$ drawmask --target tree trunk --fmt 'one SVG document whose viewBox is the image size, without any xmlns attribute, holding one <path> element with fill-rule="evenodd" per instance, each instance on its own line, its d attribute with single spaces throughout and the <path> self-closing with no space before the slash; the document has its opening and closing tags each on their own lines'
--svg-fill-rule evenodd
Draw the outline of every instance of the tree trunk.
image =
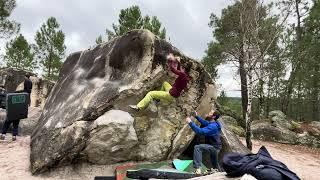
<svg viewBox="0 0 320 180">
<path fill-rule="evenodd" d="M 319 70 L 320 70 L 319 66 L 319 62 L 316 62 L 315 67 L 314 65 L 315 73 L 313 77 L 313 82 L 312 99 L 312 117 L 313 121 L 317 121 L 320 116 L 320 101 L 319 97 L 320 95 L 319 91 L 320 87 L 319 78 Z"/>
<path fill-rule="evenodd" d="M 258 111 L 258 118 L 261 119 L 264 115 L 264 102 L 265 104 L 264 100 L 265 102 L 264 92 L 263 92 L 264 90 L 263 85 L 264 87 L 264 83 L 262 79 L 259 79 L 259 93 L 258 95 L 259 99 L 258 97 L 259 102 Z"/>
<path fill-rule="evenodd" d="M 241 88 L 241 92 L 242 108 L 242 114 L 244 120 L 246 116 L 246 112 L 248 104 L 248 100 L 247 79 L 247 75 L 245 67 L 244 57 L 242 56 L 239 61 L 240 71 Z"/>
<path fill-rule="evenodd" d="M 51 52 L 49 52 L 48 65 L 48 79 L 52 80 L 51 79 L 51 69 L 52 67 L 51 68 L 52 64 L 51 66 L 52 62 L 51 64 L 52 59 Z M 51 48 L 51 50 L 52 50 L 52 49 Z"/>
<path fill-rule="evenodd" d="M 247 75 L 248 79 L 248 84 L 247 88 L 248 92 L 248 104 L 246 112 L 246 119 L 245 117 L 246 123 L 246 140 L 247 148 L 250 150 L 252 150 L 251 131 L 252 113 L 251 114 L 252 106 L 252 96 L 253 98 L 252 89 L 252 84 L 253 86 L 252 78 L 252 74 L 251 70 L 249 70 Z"/>
<path fill-rule="evenodd" d="M 270 93 L 271 81 L 269 78 L 268 87 L 267 95 L 266 104 L 265 113 L 265 117 L 268 117 L 268 113 L 270 112 L 270 106 L 271 100 Z"/>
<path fill-rule="evenodd" d="M 297 56 L 297 58 L 292 64 L 293 67 L 289 78 L 285 96 L 282 104 L 282 110 L 286 115 L 288 111 L 288 106 L 290 101 L 293 90 L 294 84 L 296 77 L 297 71 L 301 70 L 300 69 L 300 59 L 302 58 L 299 58 L 301 50 L 301 45 L 300 47 L 302 36 L 301 21 L 301 17 L 299 9 L 299 4 L 301 0 L 295 0 L 295 7 L 296 11 L 295 12 L 297 16 L 297 25 L 296 29 L 297 39 L 297 47 L 296 45 L 297 52 L 296 57 L 292 57 L 295 59 Z"/>
</svg>

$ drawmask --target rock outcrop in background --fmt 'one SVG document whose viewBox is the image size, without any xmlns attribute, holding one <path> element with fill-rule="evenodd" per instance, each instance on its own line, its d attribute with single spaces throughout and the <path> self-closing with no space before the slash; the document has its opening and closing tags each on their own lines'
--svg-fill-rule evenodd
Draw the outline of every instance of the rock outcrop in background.
<svg viewBox="0 0 320 180">
<path fill-rule="evenodd" d="M 31 94 L 31 106 L 34 107 L 43 107 L 47 98 L 51 91 L 54 85 L 54 83 L 55 82 L 36 77 L 36 74 L 17 69 L 9 68 L 3 68 L 5 69 L 0 69 L 0 85 L 4 85 L 5 88 L 8 93 L 14 92 L 18 90 L 23 90 L 23 86 L 24 78 L 26 73 L 30 74 L 31 76 L 30 78 L 33 83 L 33 86 Z"/>
<path fill-rule="evenodd" d="M 195 135 L 185 122 L 185 117 L 193 110 L 198 110 L 200 114 L 208 113 L 212 107 L 216 96 L 216 90 L 213 81 L 200 63 L 186 56 L 166 41 L 159 39 L 147 30 L 135 30 L 121 37 L 116 38 L 109 42 L 98 45 L 94 48 L 72 54 L 66 59 L 57 82 L 48 98 L 36 128 L 31 137 L 31 171 L 37 174 L 50 168 L 80 161 L 90 162 L 96 164 L 109 164 L 126 161 L 159 161 L 176 157 L 186 149 Z M 192 79 L 183 95 L 170 105 L 157 104 L 153 103 L 145 110 L 138 112 L 131 111 L 128 105 L 137 103 L 148 91 L 160 88 L 164 80 L 173 83 L 174 79 L 167 70 L 165 57 L 169 52 L 181 56 L 182 65 L 191 67 L 190 75 Z M 224 134 L 229 133 L 231 138 L 224 138 L 224 150 L 229 151 L 238 150 L 242 152 L 249 152 L 231 132 L 226 129 Z"/>
<path fill-rule="evenodd" d="M 320 147 L 320 122 L 307 122 L 299 123 L 292 121 L 288 120 L 286 116 L 283 112 L 279 111 L 271 111 L 269 114 L 269 119 L 262 121 L 254 121 L 252 127 L 252 133 L 254 138 L 257 139 L 277 142 L 289 144 L 298 144 L 305 145 L 313 147 Z"/>
</svg>

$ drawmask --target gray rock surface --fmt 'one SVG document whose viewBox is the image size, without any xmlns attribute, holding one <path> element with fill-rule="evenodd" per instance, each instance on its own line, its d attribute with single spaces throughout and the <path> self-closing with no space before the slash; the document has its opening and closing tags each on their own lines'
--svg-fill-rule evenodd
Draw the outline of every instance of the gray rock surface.
<svg viewBox="0 0 320 180">
<path fill-rule="evenodd" d="M 240 136 L 244 137 L 245 135 L 245 130 L 240 126 L 238 124 L 237 120 L 230 116 L 222 116 L 222 118 L 224 121 L 226 125 L 232 132 L 239 136 Z"/>
<path fill-rule="evenodd" d="M 7 92 L 12 93 L 10 92 L 14 92 L 18 90 L 23 90 L 24 86 L 23 88 L 24 77 L 26 73 L 33 75 L 30 78 L 33 83 L 33 86 L 31 94 L 31 106 L 34 107 L 43 107 L 47 98 L 51 91 L 54 85 L 54 82 L 40 78 L 39 78 L 34 74 L 33 73 L 22 70 L 10 68 L 3 68 L 5 69 L 0 69 L 0 85 L 4 85 Z"/>
<path fill-rule="evenodd" d="M 273 126 L 270 122 L 260 122 L 252 125 L 252 133 L 253 137 L 257 139 L 271 141 L 283 143 L 293 144 L 297 144 L 298 142 L 298 137 L 296 133 L 285 128 Z"/>
<path fill-rule="evenodd" d="M 269 119 L 270 119 L 273 126 L 281 128 L 290 129 L 292 128 L 292 126 L 288 120 L 287 121 L 286 116 L 282 111 L 276 110 L 274 111 L 269 112 Z"/>
<path fill-rule="evenodd" d="M 43 172 L 51 168 L 80 161 L 90 162 L 98 164 L 111 164 L 124 161 L 157 161 L 177 157 L 188 146 L 194 135 L 185 122 L 185 117 L 193 110 L 198 110 L 201 115 L 209 112 L 216 97 L 216 91 L 213 81 L 200 63 L 186 56 L 166 41 L 157 38 L 147 30 L 135 30 L 104 44 L 100 44 L 91 49 L 71 54 L 66 60 L 61 71 L 59 79 L 48 98 L 38 124 L 31 137 L 31 172 L 36 173 Z M 127 105 L 136 104 L 148 91 L 160 88 L 163 81 L 168 81 L 172 84 L 175 78 L 167 71 L 165 56 L 170 52 L 180 56 L 183 67 L 190 66 L 191 70 L 189 74 L 192 78 L 185 92 L 170 105 L 157 105 L 153 103 L 145 110 L 138 112 L 132 111 Z"/>
<path fill-rule="evenodd" d="M 221 160 L 222 157 L 225 153 L 236 152 L 244 154 L 251 153 L 250 150 L 245 147 L 240 141 L 237 136 L 233 133 L 232 129 L 230 129 L 222 119 L 220 122 L 222 125 L 222 144 L 223 142 L 222 148 L 219 155 Z"/>
<path fill-rule="evenodd" d="M 133 147 L 138 144 L 138 139 L 133 125 L 134 119 L 129 113 L 119 110 L 110 110 L 95 120 L 91 127 L 92 129 L 90 133 L 89 141 L 87 141 L 87 145 L 84 151 L 84 153 L 88 155 L 88 161 L 97 164 L 108 164 L 108 162 L 120 162 L 128 159 L 128 156 L 132 150 Z"/>
<path fill-rule="evenodd" d="M 277 142 L 291 144 L 298 144 L 305 145 L 313 147 L 320 147 L 320 127 L 318 122 L 309 122 L 297 123 L 293 121 L 289 121 L 284 114 L 280 111 L 273 111 L 269 113 L 269 120 L 265 121 L 257 121 L 253 123 L 252 127 L 252 131 L 253 137 L 257 139 Z"/>
</svg>

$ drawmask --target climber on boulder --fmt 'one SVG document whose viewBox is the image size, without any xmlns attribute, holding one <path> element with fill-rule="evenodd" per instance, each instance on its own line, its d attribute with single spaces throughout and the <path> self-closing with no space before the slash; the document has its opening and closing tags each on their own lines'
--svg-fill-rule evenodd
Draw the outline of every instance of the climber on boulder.
<svg viewBox="0 0 320 180">
<path fill-rule="evenodd" d="M 182 66 L 181 68 L 180 57 L 174 57 L 174 55 L 170 53 L 167 57 L 167 63 L 171 71 L 178 76 L 175 81 L 175 82 L 172 87 L 167 81 L 163 82 L 162 86 L 160 91 L 152 91 L 148 92 L 146 96 L 136 105 L 130 105 L 131 108 L 137 110 L 145 109 L 149 104 L 152 100 L 156 100 L 165 101 L 169 103 L 173 102 L 175 98 L 177 98 L 181 95 L 182 91 L 186 88 L 188 83 L 190 79 L 188 72 L 190 71 L 191 67 L 190 65 L 184 68 Z"/>
<path fill-rule="evenodd" d="M 213 110 L 206 116 L 205 120 L 198 116 L 197 112 L 193 113 L 191 116 L 186 118 L 186 121 L 194 132 L 198 135 L 204 135 L 205 137 L 205 144 L 200 144 L 195 146 L 194 149 L 193 165 L 196 170 L 195 173 L 197 174 L 201 174 L 201 168 L 200 170 L 202 159 L 202 154 L 205 150 L 206 151 L 210 153 L 211 161 L 213 167 L 211 170 L 212 172 L 219 171 L 221 170 L 219 164 L 218 160 L 218 156 L 219 152 L 222 147 L 221 141 L 220 136 L 221 138 L 221 125 L 218 120 L 219 116 L 221 115 Z M 194 118 L 198 120 L 203 127 L 203 128 L 198 127 L 192 120 L 191 118 Z"/>
</svg>

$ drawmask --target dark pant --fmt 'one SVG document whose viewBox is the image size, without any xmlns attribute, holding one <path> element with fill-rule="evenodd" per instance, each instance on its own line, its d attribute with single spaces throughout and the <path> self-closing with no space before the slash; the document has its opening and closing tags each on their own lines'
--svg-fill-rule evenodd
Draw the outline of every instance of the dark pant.
<svg viewBox="0 0 320 180">
<path fill-rule="evenodd" d="M 201 167 L 202 157 L 202 153 L 205 152 L 209 152 L 210 154 L 211 161 L 213 168 L 218 169 L 219 171 L 221 170 L 219 165 L 218 158 L 219 150 L 215 148 L 211 145 L 207 144 L 198 144 L 200 145 L 196 145 L 194 148 L 193 162 L 194 168 L 199 168 Z"/>
<path fill-rule="evenodd" d="M 13 128 L 12 132 L 13 136 L 19 135 L 18 134 L 18 128 L 20 120 L 8 121 L 10 120 L 5 120 L 5 122 L 2 128 L 2 134 L 6 134 L 8 129 L 9 129 L 11 123 L 13 124 Z"/>
</svg>

